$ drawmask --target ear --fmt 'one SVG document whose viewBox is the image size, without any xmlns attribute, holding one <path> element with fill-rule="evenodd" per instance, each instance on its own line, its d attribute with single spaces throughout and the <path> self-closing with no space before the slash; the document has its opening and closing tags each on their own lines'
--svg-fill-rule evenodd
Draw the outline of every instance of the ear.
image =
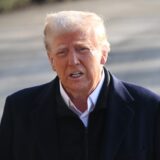
<svg viewBox="0 0 160 160">
<path fill-rule="evenodd" d="M 107 62 L 108 54 L 108 52 L 107 47 L 103 47 L 102 50 L 101 63 L 103 65 Z"/>
<path fill-rule="evenodd" d="M 47 55 L 50 62 L 51 66 L 54 71 L 56 71 L 54 64 L 54 60 L 52 54 L 49 52 L 47 52 Z"/>
<path fill-rule="evenodd" d="M 53 61 L 52 63 L 53 59 L 50 52 L 47 52 L 47 55 L 49 60 L 52 66 Z"/>
</svg>

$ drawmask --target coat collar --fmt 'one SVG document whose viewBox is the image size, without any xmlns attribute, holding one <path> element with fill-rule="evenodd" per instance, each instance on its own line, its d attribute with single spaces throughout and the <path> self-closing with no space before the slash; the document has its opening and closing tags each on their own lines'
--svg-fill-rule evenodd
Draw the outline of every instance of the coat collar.
<svg viewBox="0 0 160 160">
<path fill-rule="evenodd" d="M 126 88 L 123 83 L 111 74 L 110 75 L 110 87 L 109 91 L 108 98 L 106 113 L 106 117 L 104 141 L 104 145 L 102 153 L 102 157 L 101 159 L 105 160 L 105 159 L 109 160 L 113 159 L 127 131 L 127 130 L 131 123 L 134 115 L 133 106 L 133 102 L 134 100 Z M 58 159 L 58 136 L 56 130 L 57 130 L 56 115 L 55 107 L 57 102 L 55 97 L 57 97 L 56 93 L 58 84 L 58 77 L 55 80 L 46 86 L 43 91 L 37 99 L 37 101 L 33 104 L 36 105 L 36 110 L 33 111 L 31 115 L 32 126 L 35 137 L 34 137 L 39 145 L 40 150 L 41 154 L 45 155 L 45 159 L 49 160 L 54 159 Z M 107 72 L 105 69 L 105 75 Z"/>
<path fill-rule="evenodd" d="M 105 159 L 109 160 L 114 159 L 115 156 L 118 150 L 123 139 L 127 132 L 127 130 L 129 127 L 132 121 L 134 116 L 134 112 L 133 108 L 134 100 L 132 96 L 130 94 L 127 89 L 121 81 L 114 76 L 110 74 L 111 80 L 108 102 L 106 119 L 105 128 L 104 148 L 101 159 Z"/>
</svg>

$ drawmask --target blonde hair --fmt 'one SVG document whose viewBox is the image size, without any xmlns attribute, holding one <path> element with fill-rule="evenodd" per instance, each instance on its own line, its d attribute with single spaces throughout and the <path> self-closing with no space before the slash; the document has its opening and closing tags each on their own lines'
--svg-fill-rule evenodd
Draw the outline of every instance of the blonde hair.
<svg viewBox="0 0 160 160">
<path fill-rule="evenodd" d="M 64 33 L 67 33 L 77 31 L 88 31 L 93 30 L 96 35 L 99 39 L 98 38 L 99 42 L 97 42 L 101 45 L 103 45 L 107 46 L 109 52 L 110 50 L 110 45 L 107 39 L 106 32 L 104 25 L 103 19 L 99 16 L 96 14 L 91 12 L 77 11 L 62 11 L 55 13 L 47 14 L 45 23 L 44 34 L 44 40 L 45 46 L 48 52 L 51 48 L 51 46 L 50 44 L 52 40 L 52 43 L 55 37 Z"/>
</svg>

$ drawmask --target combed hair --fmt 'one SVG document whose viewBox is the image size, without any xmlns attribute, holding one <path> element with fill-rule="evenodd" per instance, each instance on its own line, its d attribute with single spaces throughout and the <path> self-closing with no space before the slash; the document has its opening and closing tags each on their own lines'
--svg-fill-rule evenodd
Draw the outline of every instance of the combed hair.
<svg viewBox="0 0 160 160">
<path fill-rule="evenodd" d="M 110 50 L 110 46 L 108 40 L 107 41 L 106 31 L 104 25 L 103 19 L 99 16 L 96 14 L 91 12 L 77 11 L 59 11 L 61 12 L 47 14 L 45 23 L 44 32 L 44 41 L 47 51 L 51 50 L 51 46 L 50 43 L 53 42 L 55 37 L 64 33 L 66 33 L 78 31 L 88 31 L 92 30 L 95 32 L 99 39 L 98 38 L 99 42 L 97 42 L 101 45 L 105 45 L 108 47 L 108 51 Z"/>
</svg>

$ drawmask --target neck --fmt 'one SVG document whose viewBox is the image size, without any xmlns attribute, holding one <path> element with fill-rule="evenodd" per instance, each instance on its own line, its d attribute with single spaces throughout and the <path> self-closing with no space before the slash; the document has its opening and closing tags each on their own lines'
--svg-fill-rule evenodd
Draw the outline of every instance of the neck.
<svg viewBox="0 0 160 160">
<path fill-rule="evenodd" d="M 88 96 L 80 95 L 75 95 L 77 96 L 73 95 L 75 96 L 69 94 L 69 96 L 71 100 L 76 107 L 76 108 L 82 112 L 86 111 L 87 107 L 87 102 Z"/>
</svg>

